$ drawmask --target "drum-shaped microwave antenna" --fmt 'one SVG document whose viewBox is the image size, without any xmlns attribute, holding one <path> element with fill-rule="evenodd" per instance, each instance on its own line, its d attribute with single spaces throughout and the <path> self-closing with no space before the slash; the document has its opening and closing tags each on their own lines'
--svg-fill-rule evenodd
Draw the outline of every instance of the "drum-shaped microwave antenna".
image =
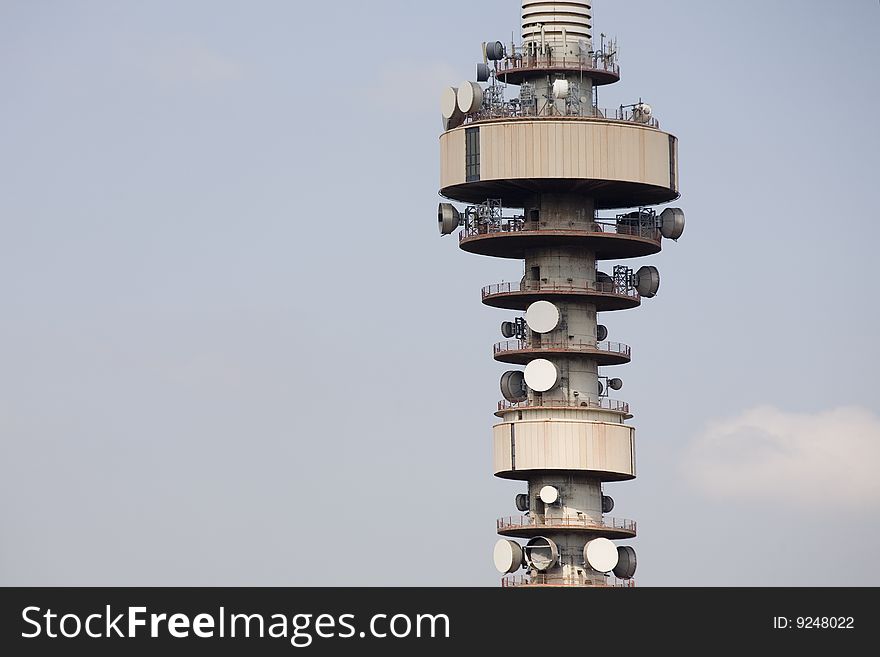
<svg viewBox="0 0 880 657">
<path fill-rule="evenodd" d="M 657 294 L 660 286 L 660 277 L 659 272 L 656 267 L 650 266 L 642 266 L 636 273 L 636 286 L 637 290 L 642 297 L 651 298 Z"/>
<path fill-rule="evenodd" d="M 524 513 L 529 511 L 530 506 L 529 499 L 529 495 L 521 493 L 516 495 L 515 503 L 517 510 Z"/>
<path fill-rule="evenodd" d="M 449 130 L 459 126 L 465 120 L 465 114 L 458 109 L 457 93 L 457 89 L 453 87 L 446 87 L 441 94 L 441 114 L 443 121 L 444 130 Z"/>
<path fill-rule="evenodd" d="M 521 545 L 517 542 L 505 539 L 502 539 L 496 542 L 493 554 L 493 558 L 496 569 L 503 574 L 511 573 L 516 571 L 522 566 L 523 560 L 523 550 Z"/>
<path fill-rule="evenodd" d="M 440 203 L 438 206 L 438 224 L 441 235 L 447 235 L 452 233 L 459 227 L 461 219 L 460 213 L 452 204 L 446 203 Z"/>
<path fill-rule="evenodd" d="M 502 42 L 498 41 L 488 42 L 485 44 L 486 58 L 491 61 L 497 61 L 504 58 L 504 46 Z"/>
<path fill-rule="evenodd" d="M 608 387 L 613 390 L 618 391 L 622 389 L 623 383 L 622 379 L 618 378 L 614 378 L 609 380 L 608 381 Z"/>
<path fill-rule="evenodd" d="M 538 536 L 528 541 L 524 548 L 525 558 L 529 566 L 541 572 L 551 569 L 558 561 L 559 554 L 557 544 L 549 538 Z"/>
<path fill-rule="evenodd" d="M 608 539 L 604 538 L 597 538 L 587 542 L 584 548 L 584 561 L 587 566 L 599 572 L 606 573 L 610 572 L 618 565 L 618 553 L 616 545 Z"/>
<path fill-rule="evenodd" d="M 542 300 L 532 303 L 527 309 L 525 315 L 525 321 L 529 328 L 537 333 L 543 334 L 551 332 L 558 326 L 560 318 L 560 313 L 558 308 L 551 302 Z"/>
<path fill-rule="evenodd" d="M 556 366 L 551 362 L 545 359 L 535 359 L 527 364 L 525 368 L 524 375 L 525 382 L 528 387 L 537 392 L 547 392 L 555 386 L 558 380 L 558 372 Z"/>
<path fill-rule="evenodd" d="M 524 372 L 517 370 L 512 370 L 504 373 L 501 378 L 500 385 L 502 395 L 508 402 L 517 403 L 527 400 L 527 396 L 524 379 Z"/>
<path fill-rule="evenodd" d="M 601 342 L 607 339 L 608 335 L 608 330 L 606 326 L 602 325 L 597 325 L 597 340 Z"/>
<path fill-rule="evenodd" d="M 475 112 L 480 109 L 483 99 L 483 91 L 478 83 L 470 81 L 465 81 L 459 87 L 457 93 L 457 107 L 465 115 Z"/>
<path fill-rule="evenodd" d="M 441 115 L 445 118 L 450 118 L 458 111 L 457 104 L 457 89 L 453 87 L 445 87 L 441 95 Z"/>
<path fill-rule="evenodd" d="M 516 327 L 514 323 L 506 321 L 501 324 L 501 330 L 502 336 L 509 339 L 514 337 L 516 333 Z"/>
<path fill-rule="evenodd" d="M 490 70 L 488 66 L 484 63 L 478 63 L 476 66 L 476 82 L 488 82 L 490 75 Z"/>
<path fill-rule="evenodd" d="M 618 552 L 618 562 L 616 566 L 613 570 L 614 575 L 621 579 L 627 580 L 632 578 L 635 573 L 637 565 L 636 553 L 633 547 L 627 546 L 621 546 L 617 548 Z"/>
<path fill-rule="evenodd" d="M 675 240 L 679 239 L 683 234 L 685 227 L 685 216 L 683 211 L 679 208 L 667 208 L 660 214 L 661 228 L 661 233 L 665 238 Z"/>
<path fill-rule="evenodd" d="M 609 496 L 603 495 L 602 498 L 602 513 L 610 513 L 614 508 L 614 502 L 613 498 Z"/>
</svg>

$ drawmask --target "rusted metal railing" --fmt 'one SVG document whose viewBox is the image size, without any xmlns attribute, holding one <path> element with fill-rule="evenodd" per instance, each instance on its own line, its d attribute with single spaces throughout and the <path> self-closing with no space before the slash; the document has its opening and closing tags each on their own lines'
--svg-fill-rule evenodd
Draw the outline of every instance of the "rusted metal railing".
<svg viewBox="0 0 880 657">
<path fill-rule="evenodd" d="M 555 517 L 537 514 L 503 517 L 496 521 L 497 531 L 501 531 L 522 528 L 532 528 L 545 527 L 549 528 L 560 527 L 567 527 L 602 530 L 602 529 L 619 530 L 636 533 L 637 525 L 635 521 L 621 518 L 607 517 L 597 520 L 585 516 L 563 517 Z"/>
<path fill-rule="evenodd" d="M 555 351 L 588 352 L 592 353 L 599 352 L 617 355 L 630 359 L 631 349 L 628 345 L 615 342 L 575 341 L 563 343 L 543 342 L 532 344 L 524 340 L 507 340 L 495 344 L 493 348 L 493 354 L 518 351 L 538 351 L 542 350 Z"/>
<path fill-rule="evenodd" d="M 508 57 L 498 62 L 496 70 L 499 75 L 522 70 L 530 70 L 546 68 L 565 68 L 573 70 L 583 71 L 585 74 L 596 71 L 607 72 L 619 77 L 621 69 L 615 60 L 600 53 L 582 56 L 557 57 L 552 54 L 531 54 L 520 49 L 515 49 L 512 57 Z"/>
<path fill-rule="evenodd" d="M 528 408 L 580 408 L 585 409 L 594 408 L 625 413 L 629 414 L 629 403 L 608 398 L 575 400 L 577 401 L 545 399 L 543 397 L 539 399 L 527 400 L 520 402 L 512 402 L 504 400 L 498 402 L 498 411 L 514 410 Z"/>
<path fill-rule="evenodd" d="M 595 583 L 580 577 L 565 577 L 540 574 L 534 575 L 509 575 L 502 578 L 501 583 L 503 588 L 527 586 L 573 586 L 605 588 L 609 587 L 618 588 L 632 588 L 636 586 L 634 580 L 622 580 L 615 577 L 606 577 L 604 583 Z"/>
<path fill-rule="evenodd" d="M 617 108 L 613 110 L 595 107 L 573 110 L 567 113 L 555 113 L 554 105 L 546 104 L 542 110 L 533 111 L 525 109 L 519 102 L 507 101 L 501 104 L 485 107 L 467 116 L 466 123 L 485 121 L 512 119 L 546 120 L 550 119 L 583 120 L 589 121 L 598 119 L 602 120 L 624 122 L 659 129 L 660 125 L 659 121 L 653 117 L 640 118 L 635 112 L 626 108 Z"/>
<path fill-rule="evenodd" d="M 539 231 L 543 234 L 550 234 L 557 233 L 566 235 L 579 232 L 591 234 L 603 234 L 640 237 L 659 243 L 662 237 L 659 228 L 642 224 L 617 223 L 597 221 L 578 223 L 570 227 L 562 228 L 549 228 L 543 227 L 537 222 L 526 221 L 520 216 L 497 222 L 486 222 L 470 221 L 465 224 L 459 235 L 459 241 L 484 235 L 520 233 Z"/>
<path fill-rule="evenodd" d="M 605 295 L 619 296 L 637 300 L 641 298 L 636 288 L 627 288 L 610 281 L 601 281 L 573 280 L 569 282 L 562 283 L 539 280 L 528 280 L 520 282 L 505 282 L 486 286 L 482 288 L 482 299 L 495 295 L 526 292 L 559 292 L 588 293 L 593 292 Z"/>
</svg>

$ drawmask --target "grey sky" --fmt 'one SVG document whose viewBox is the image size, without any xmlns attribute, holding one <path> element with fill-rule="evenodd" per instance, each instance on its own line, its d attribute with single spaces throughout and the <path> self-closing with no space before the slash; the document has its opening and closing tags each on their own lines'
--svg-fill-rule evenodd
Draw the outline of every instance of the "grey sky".
<svg viewBox="0 0 880 657">
<path fill-rule="evenodd" d="M 508 40 L 520 17 L 516 0 L 465 2 L 302 2 L 5 2 L 0 4 L 0 523 L 0 585 L 361 585 L 498 585 L 491 557 L 496 516 L 511 515 L 518 485 L 491 477 L 490 438 L 501 367 L 490 359 L 504 313 L 479 304 L 481 285 L 520 277 L 516 263 L 466 255 L 436 230 L 440 90 L 472 76 L 481 40 Z M 636 416 L 639 479 L 612 487 L 617 514 L 639 521 L 637 581 L 643 585 L 880 584 L 880 494 L 866 463 L 877 463 L 880 438 L 876 369 L 880 359 L 874 202 L 880 148 L 878 2 L 728 2 L 595 0 L 596 30 L 620 37 L 623 81 L 601 91 L 600 104 L 610 107 L 644 98 L 680 141 L 682 200 L 689 221 L 685 237 L 651 260 L 664 276 L 661 294 L 637 310 L 605 317 L 615 337 L 633 346 L 634 363 L 619 371 Z M 779 479 L 766 473 L 766 461 L 779 464 Z"/>
</svg>

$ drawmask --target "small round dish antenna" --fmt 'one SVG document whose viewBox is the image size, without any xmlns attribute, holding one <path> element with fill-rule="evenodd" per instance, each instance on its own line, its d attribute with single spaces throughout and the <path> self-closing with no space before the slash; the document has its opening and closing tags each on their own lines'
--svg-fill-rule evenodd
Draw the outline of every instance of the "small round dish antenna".
<svg viewBox="0 0 880 657">
<path fill-rule="evenodd" d="M 444 130 L 449 130 L 459 126 L 464 121 L 465 117 L 464 113 L 459 110 L 457 98 L 457 89 L 453 87 L 446 87 L 441 94 L 441 114 L 443 121 Z"/>
<path fill-rule="evenodd" d="M 604 538 L 596 538 L 586 543 L 584 550 L 584 560 L 587 565 L 598 572 L 607 573 L 612 571 L 618 565 L 618 553 L 616 545 L 608 539 Z"/>
<path fill-rule="evenodd" d="M 493 553 L 493 558 L 495 567 L 500 573 L 505 574 L 514 572 L 520 568 L 523 562 L 523 550 L 521 545 L 517 542 L 505 539 L 501 539 L 496 542 Z"/>
<path fill-rule="evenodd" d="M 544 392 L 548 391 L 554 387 L 558 380 L 558 372 L 556 366 L 551 362 L 545 359 L 537 359 L 528 363 L 525 368 L 524 376 L 526 385 L 533 390 L 537 392 Z"/>
<path fill-rule="evenodd" d="M 483 99 L 483 91 L 478 83 L 470 81 L 465 81 L 459 87 L 457 93 L 457 108 L 465 115 L 473 113 L 480 109 Z"/>
<path fill-rule="evenodd" d="M 554 505 L 559 499 L 559 492 L 557 488 L 548 485 L 541 488 L 539 495 L 541 501 L 548 505 Z"/>
<path fill-rule="evenodd" d="M 536 301 L 529 306 L 525 314 L 525 321 L 529 328 L 537 333 L 544 334 L 551 332 L 559 325 L 560 315 L 559 309 L 553 303 L 546 301 Z"/>
</svg>

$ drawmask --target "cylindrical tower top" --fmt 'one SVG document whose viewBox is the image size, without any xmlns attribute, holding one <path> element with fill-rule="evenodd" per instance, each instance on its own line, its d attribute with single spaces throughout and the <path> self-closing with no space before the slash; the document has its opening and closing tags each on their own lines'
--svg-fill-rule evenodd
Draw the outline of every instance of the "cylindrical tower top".
<svg viewBox="0 0 880 657">
<path fill-rule="evenodd" d="M 522 43 L 537 42 L 556 43 L 567 41 L 577 42 L 582 39 L 592 42 L 592 2 L 574 1 L 553 2 L 536 0 L 524 0 L 522 4 Z"/>
</svg>

